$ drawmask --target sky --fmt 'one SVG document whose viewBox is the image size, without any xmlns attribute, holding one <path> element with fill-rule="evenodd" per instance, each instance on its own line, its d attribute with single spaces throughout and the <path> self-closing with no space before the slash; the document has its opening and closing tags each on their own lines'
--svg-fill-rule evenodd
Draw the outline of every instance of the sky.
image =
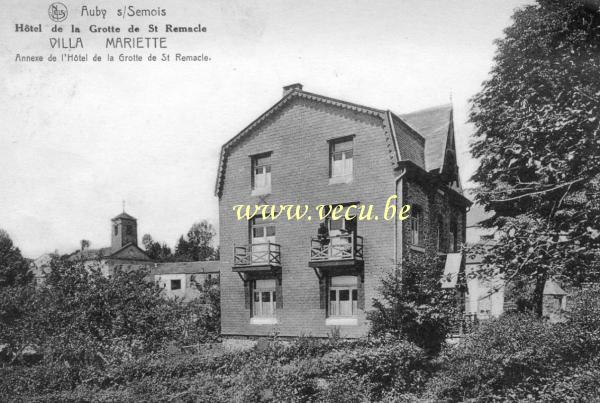
<svg viewBox="0 0 600 403">
<path fill-rule="evenodd" d="M 205 218 L 218 228 L 218 199 L 213 195 L 220 146 L 280 99 L 283 85 L 299 82 L 309 91 L 402 114 L 453 101 L 459 167 L 464 188 L 478 163 L 469 156 L 468 147 L 473 129 L 467 122 L 468 100 L 479 91 L 491 68 L 495 48 L 493 42 L 510 23 L 513 10 L 532 1 L 516 0 L 277 1 L 139 1 L 126 3 L 144 9 L 164 8 L 168 16 L 119 20 L 115 14 L 123 1 L 96 2 L 109 11 L 105 20 L 80 15 L 80 2 L 62 0 L 70 12 L 65 27 L 72 23 L 83 28 L 84 49 L 69 52 L 105 55 L 104 38 L 115 34 L 92 34 L 86 31 L 90 24 L 119 26 L 157 24 L 189 25 L 200 24 L 207 27 L 207 33 L 168 35 L 168 53 L 209 54 L 210 62 L 167 62 L 31 63 L 14 61 L 16 54 L 44 56 L 63 53 L 50 47 L 49 1 L 3 0 L 0 27 L 0 120 L 0 227 L 6 230 L 25 256 L 33 258 L 47 252 L 68 253 L 78 248 L 81 239 L 90 239 L 92 249 L 110 245 L 110 219 L 121 212 L 124 199 L 127 212 L 138 219 L 138 237 L 150 232 L 154 239 L 171 245 L 197 221 Z M 42 24 L 44 33 L 15 33 L 16 23 Z M 110 51 L 115 55 L 137 51 Z"/>
</svg>

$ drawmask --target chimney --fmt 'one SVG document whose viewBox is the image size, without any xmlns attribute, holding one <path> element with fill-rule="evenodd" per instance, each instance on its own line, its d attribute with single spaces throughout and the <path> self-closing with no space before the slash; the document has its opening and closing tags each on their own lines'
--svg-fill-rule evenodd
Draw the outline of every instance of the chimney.
<svg viewBox="0 0 600 403">
<path fill-rule="evenodd" d="M 283 87 L 283 96 L 285 96 L 291 92 L 295 90 L 299 90 L 300 92 L 303 88 L 303 85 L 299 83 L 295 83 Z"/>
</svg>

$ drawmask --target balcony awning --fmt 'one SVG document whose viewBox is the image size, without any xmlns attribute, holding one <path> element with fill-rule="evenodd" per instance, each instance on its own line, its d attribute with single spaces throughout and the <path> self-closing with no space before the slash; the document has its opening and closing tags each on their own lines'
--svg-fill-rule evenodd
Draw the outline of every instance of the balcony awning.
<svg viewBox="0 0 600 403">
<path fill-rule="evenodd" d="M 441 280 L 442 288 L 445 289 L 454 288 L 456 287 L 462 259 L 462 253 L 448 253 L 446 256 L 446 260 L 445 264 L 444 273 Z"/>
</svg>

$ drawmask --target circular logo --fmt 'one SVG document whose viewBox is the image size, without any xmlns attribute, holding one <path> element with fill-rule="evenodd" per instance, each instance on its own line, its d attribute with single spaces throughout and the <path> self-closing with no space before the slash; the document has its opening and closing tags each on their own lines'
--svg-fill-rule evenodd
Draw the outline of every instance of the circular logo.
<svg viewBox="0 0 600 403">
<path fill-rule="evenodd" d="M 49 6 L 48 13 L 51 20 L 55 22 L 62 22 L 67 19 L 68 12 L 67 8 L 63 3 L 59 2 L 54 2 Z"/>
</svg>

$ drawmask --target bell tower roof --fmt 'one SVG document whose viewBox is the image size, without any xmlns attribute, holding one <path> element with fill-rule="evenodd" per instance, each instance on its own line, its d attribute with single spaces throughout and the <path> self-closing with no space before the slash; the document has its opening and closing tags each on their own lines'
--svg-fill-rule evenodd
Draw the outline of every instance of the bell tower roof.
<svg viewBox="0 0 600 403">
<path fill-rule="evenodd" d="M 132 220 L 136 220 L 135 218 L 125 212 L 122 212 L 122 213 L 112 219 L 112 221 L 114 221 L 118 219 L 125 219 Z"/>
</svg>

